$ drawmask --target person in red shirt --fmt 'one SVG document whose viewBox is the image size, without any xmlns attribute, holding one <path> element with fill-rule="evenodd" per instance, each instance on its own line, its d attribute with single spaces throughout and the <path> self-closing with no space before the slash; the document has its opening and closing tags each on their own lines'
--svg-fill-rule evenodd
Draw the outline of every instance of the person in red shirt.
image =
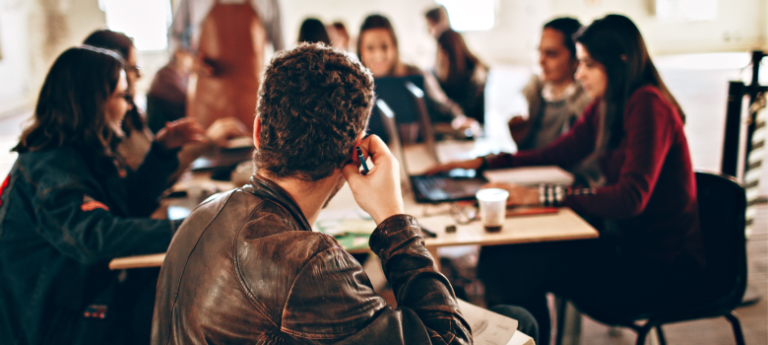
<svg viewBox="0 0 768 345">
<path fill-rule="evenodd" d="M 652 310 L 657 307 L 683 302 L 693 289 L 704 263 L 704 253 L 698 217 L 695 180 L 684 130 L 684 115 L 679 105 L 664 84 L 649 56 L 640 32 L 629 18 L 618 15 L 609 15 L 577 33 L 577 56 L 580 63 L 576 75 L 585 90 L 594 100 L 569 133 L 542 149 L 490 156 L 434 167 L 431 172 L 447 171 L 453 168 L 488 169 L 540 165 L 557 165 L 565 169 L 588 160 L 596 160 L 602 175 L 596 188 L 544 186 L 533 188 L 510 185 L 495 185 L 510 190 L 509 205 L 560 205 L 569 207 L 592 222 L 601 233 L 598 240 L 491 247 L 483 247 L 477 273 L 485 284 L 488 305 L 511 303 L 526 307 L 536 318 L 540 327 L 540 340 L 550 339 L 550 321 L 545 292 L 553 292 L 573 300 L 592 314 L 604 310 Z"/>
</svg>

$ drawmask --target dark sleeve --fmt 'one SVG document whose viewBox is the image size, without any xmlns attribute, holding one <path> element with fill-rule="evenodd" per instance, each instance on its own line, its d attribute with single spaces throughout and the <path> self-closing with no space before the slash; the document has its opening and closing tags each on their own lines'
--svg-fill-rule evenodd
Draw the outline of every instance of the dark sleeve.
<svg viewBox="0 0 768 345">
<path fill-rule="evenodd" d="M 487 168 L 494 169 L 527 166 L 557 165 L 564 169 L 568 169 L 581 161 L 594 151 L 596 141 L 598 121 L 597 103 L 593 104 L 585 110 L 585 115 L 580 117 L 569 132 L 542 149 L 523 151 L 513 154 L 503 153 L 498 155 L 486 157 L 488 164 Z"/>
<path fill-rule="evenodd" d="M 446 122 L 450 123 L 453 119 L 460 115 L 464 114 L 464 110 L 455 102 L 447 96 L 441 87 L 436 77 L 430 72 L 423 72 L 424 80 L 425 102 L 429 110 L 431 122 Z"/>
<path fill-rule="evenodd" d="M 612 219 L 623 219 L 635 216 L 643 212 L 653 192 L 666 157 L 675 139 L 674 121 L 672 116 L 677 116 L 667 104 L 655 93 L 640 91 L 641 93 L 631 99 L 627 107 L 624 126 L 625 135 L 624 152 L 621 156 L 623 160 L 617 184 L 596 189 L 595 195 L 575 195 L 567 198 L 564 204 L 577 212 Z"/>
<path fill-rule="evenodd" d="M 117 257 L 165 252 L 180 222 L 167 220 L 156 220 L 144 218 L 123 218 L 113 215 L 103 201 L 92 199 L 98 192 L 86 187 L 94 181 L 88 181 L 86 177 L 80 176 L 79 180 L 86 183 L 72 183 L 44 191 L 37 212 L 41 217 L 40 235 L 55 247 L 62 253 L 81 263 L 92 263 Z"/>
<path fill-rule="evenodd" d="M 142 164 L 134 173 L 128 169 L 128 174 L 124 180 L 129 199 L 126 204 L 130 206 L 130 212 L 131 216 L 144 217 L 148 216 L 158 208 L 158 199 L 163 192 L 168 187 L 167 182 L 170 176 L 177 170 L 179 163 L 177 154 L 179 150 L 167 150 L 161 147 L 157 142 L 153 142 L 150 150 Z"/>
<path fill-rule="evenodd" d="M 472 337 L 470 327 L 460 312 L 454 292 L 446 277 L 437 270 L 434 259 L 425 248 L 423 239 L 420 235 L 420 228 L 416 219 L 407 215 L 398 215 L 389 218 L 379 224 L 370 239 L 370 248 L 381 258 L 383 270 L 393 289 L 399 309 L 410 309 L 417 315 L 428 331 L 433 344 L 472 344 Z"/>
</svg>

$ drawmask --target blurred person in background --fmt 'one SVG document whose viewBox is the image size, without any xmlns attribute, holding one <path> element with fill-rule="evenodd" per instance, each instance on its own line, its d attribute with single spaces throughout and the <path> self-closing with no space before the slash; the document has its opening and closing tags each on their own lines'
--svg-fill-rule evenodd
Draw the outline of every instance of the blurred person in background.
<svg viewBox="0 0 768 345">
<path fill-rule="evenodd" d="M 428 30 L 429 34 L 437 40 L 443 32 L 451 28 L 448 13 L 444 6 L 441 5 L 428 10 L 425 14 Z"/>
<path fill-rule="evenodd" d="M 195 93 L 191 94 L 186 116 L 196 119 L 204 128 L 210 127 L 217 119 L 230 117 L 238 119 L 247 129 L 248 133 L 252 133 L 257 99 L 261 75 L 264 65 L 265 46 L 270 42 L 276 52 L 285 48 L 281 25 L 280 10 L 278 0 L 181 0 L 169 31 L 169 51 L 174 52 L 179 49 L 183 49 L 196 56 L 196 65 L 197 77 L 194 87 Z"/>
<path fill-rule="evenodd" d="M 381 15 L 375 14 L 367 17 L 364 21 L 359 32 L 357 49 L 358 57 L 364 66 L 368 67 L 373 74 L 374 78 L 389 77 L 403 77 L 413 75 L 420 75 L 424 77 L 425 100 L 427 104 L 433 124 L 442 123 L 452 123 L 457 127 L 477 126 L 476 122 L 466 117 L 461 106 L 451 100 L 440 87 L 439 83 L 432 73 L 426 73 L 417 67 L 404 63 L 400 59 L 397 36 L 389 20 Z"/>
<path fill-rule="evenodd" d="M 297 41 L 299 44 L 304 43 L 316 43 L 321 42 L 328 46 L 331 46 L 331 40 L 324 24 L 319 19 L 313 18 L 306 18 L 302 23 L 299 32 L 299 36 Z"/>
<path fill-rule="evenodd" d="M 349 49 L 350 36 L 346 27 L 344 23 L 340 21 L 336 21 L 327 27 L 329 35 L 331 36 L 331 40 L 333 47 L 344 51 L 348 51 Z"/>
<path fill-rule="evenodd" d="M 187 95 L 189 79 L 193 66 L 193 56 L 182 49 L 178 49 L 173 54 L 168 64 L 162 67 L 155 75 L 152 81 L 147 97 L 147 122 L 150 129 L 154 134 L 164 126 L 166 122 L 174 121 L 185 117 L 187 108 Z"/>
<path fill-rule="evenodd" d="M 469 51 L 462 36 L 450 29 L 446 29 L 437 39 L 438 47 L 435 68 L 435 73 L 442 89 L 449 98 L 461 106 L 467 116 L 482 124 L 484 120 L 484 106 L 485 86 L 488 72 L 488 68 L 473 54 Z"/>
</svg>

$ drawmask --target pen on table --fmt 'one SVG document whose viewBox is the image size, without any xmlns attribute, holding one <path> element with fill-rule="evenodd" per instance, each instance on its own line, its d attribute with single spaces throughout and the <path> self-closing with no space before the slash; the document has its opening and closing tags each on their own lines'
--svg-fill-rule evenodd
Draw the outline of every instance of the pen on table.
<svg viewBox="0 0 768 345">
<path fill-rule="evenodd" d="M 363 168 L 363 175 L 366 175 L 369 171 L 368 166 L 367 168 L 366 160 L 364 156 L 360 147 L 358 146 L 357 145 L 356 150 L 357 154 Z"/>
<path fill-rule="evenodd" d="M 430 230 L 422 226 L 420 226 L 422 233 L 423 233 L 427 236 L 432 238 L 436 238 L 437 236 L 437 234 Z"/>
</svg>

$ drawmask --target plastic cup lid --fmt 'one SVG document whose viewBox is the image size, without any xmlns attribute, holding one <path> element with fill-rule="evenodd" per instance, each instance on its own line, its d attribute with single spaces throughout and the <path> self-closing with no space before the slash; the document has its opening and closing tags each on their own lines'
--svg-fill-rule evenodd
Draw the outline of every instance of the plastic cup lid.
<svg viewBox="0 0 768 345">
<path fill-rule="evenodd" d="M 503 201 L 507 199 L 510 193 L 506 190 L 497 188 L 487 188 L 479 190 L 476 194 L 476 199 L 484 201 Z"/>
</svg>

